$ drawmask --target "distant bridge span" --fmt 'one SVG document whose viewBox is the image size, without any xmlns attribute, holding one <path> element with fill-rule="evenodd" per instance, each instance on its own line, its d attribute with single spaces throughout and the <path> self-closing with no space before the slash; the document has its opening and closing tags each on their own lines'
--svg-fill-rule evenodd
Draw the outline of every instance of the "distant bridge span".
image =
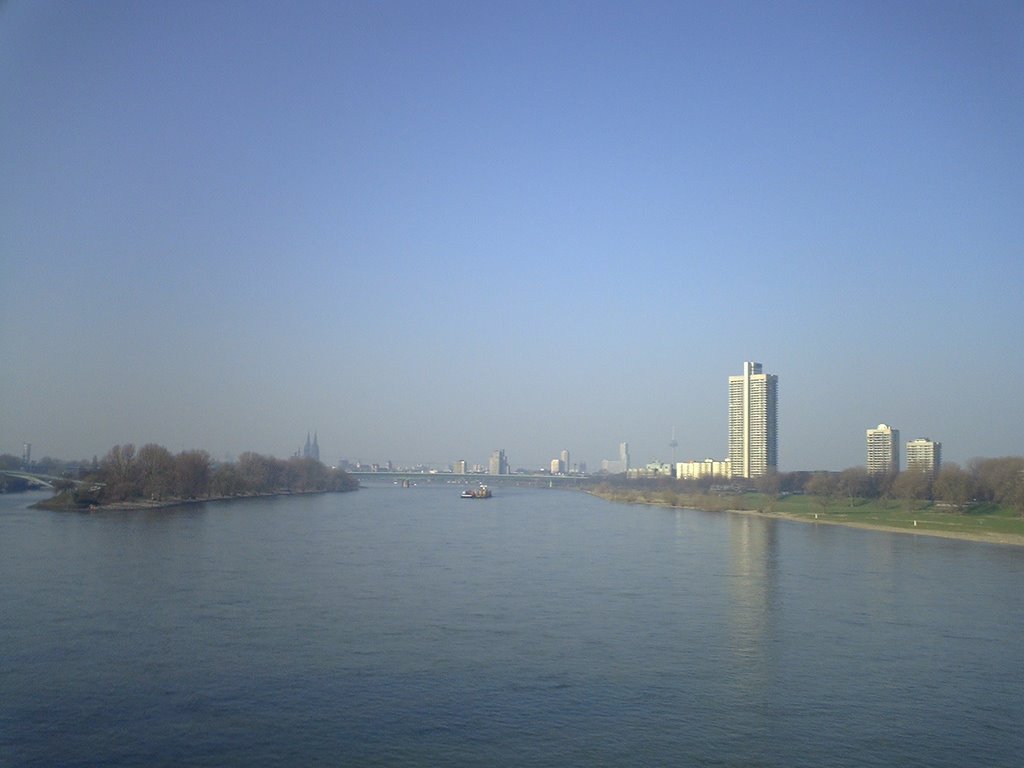
<svg viewBox="0 0 1024 768">
<path fill-rule="evenodd" d="M 27 481 L 32 484 L 53 489 L 53 482 L 62 479 L 57 477 L 26 472 L 13 470 L 0 470 L 0 475 L 22 479 Z"/>
<path fill-rule="evenodd" d="M 458 474 L 446 472 L 394 471 L 369 471 L 347 470 L 346 473 L 360 480 L 368 480 L 375 479 L 389 481 L 411 480 L 409 481 L 454 484 L 523 485 L 538 487 L 576 487 L 589 480 L 589 476 L 581 475 L 522 474 L 522 473 L 501 475 L 481 474 Z"/>
<path fill-rule="evenodd" d="M 0 475 L 23 479 L 32 484 L 54 489 L 54 483 L 58 481 L 68 481 L 74 483 L 76 486 L 84 484 L 84 481 L 37 473 L 28 472 L 17 470 L 0 470 Z"/>
</svg>

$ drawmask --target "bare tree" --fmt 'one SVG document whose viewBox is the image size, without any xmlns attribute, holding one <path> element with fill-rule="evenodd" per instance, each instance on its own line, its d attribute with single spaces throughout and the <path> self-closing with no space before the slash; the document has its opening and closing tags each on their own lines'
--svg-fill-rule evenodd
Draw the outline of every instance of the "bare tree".
<svg viewBox="0 0 1024 768">
<path fill-rule="evenodd" d="M 850 506 L 854 506 L 857 499 L 863 499 L 870 495 L 872 487 L 871 479 L 864 467 L 852 467 L 842 471 L 838 480 L 838 491 L 847 498 Z"/>
<path fill-rule="evenodd" d="M 197 498 L 204 495 L 209 495 L 211 464 L 210 455 L 205 450 L 194 450 L 180 452 L 175 458 L 176 496 L 183 498 Z"/>
<path fill-rule="evenodd" d="M 822 512 L 826 513 L 837 492 L 837 480 L 835 476 L 827 472 L 819 472 L 810 477 L 805 484 L 805 493 L 811 494 L 822 508 Z"/>
<path fill-rule="evenodd" d="M 931 483 L 930 473 L 917 470 L 906 470 L 898 475 L 893 482 L 891 493 L 903 502 L 907 510 L 910 511 L 917 507 L 918 503 L 926 500 L 930 497 Z"/>
<path fill-rule="evenodd" d="M 143 446 L 139 449 L 137 458 L 139 479 L 142 494 L 151 499 L 161 499 L 174 488 L 175 480 L 175 459 L 169 451 L 162 446 L 150 443 Z"/>
<path fill-rule="evenodd" d="M 956 463 L 951 463 L 942 467 L 933 483 L 933 494 L 936 500 L 940 500 L 950 505 L 958 512 L 962 512 L 975 495 L 975 484 L 971 475 L 964 471 Z"/>
<path fill-rule="evenodd" d="M 138 496 L 140 491 L 136 467 L 135 448 L 133 444 L 126 444 L 113 446 L 101 462 L 100 469 L 105 485 L 105 496 L 111 499 L 119 501 Z"/>
</svg>

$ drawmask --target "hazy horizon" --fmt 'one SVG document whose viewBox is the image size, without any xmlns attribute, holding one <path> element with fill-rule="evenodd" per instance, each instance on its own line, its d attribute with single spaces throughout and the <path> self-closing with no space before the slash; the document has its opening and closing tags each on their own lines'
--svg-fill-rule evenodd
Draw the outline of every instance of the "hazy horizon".
<svg viewBox="0 0 1024 768">
<path fill-rule="evenodd" d="M 1024 12 L 1020 3 L 447 3 L 29 3 L 0 4 L 0 349 L 0 452 L 77 459 L 101 455 L 118 442 L 207 449 L 216 459 L 250 450 L 287 457 L 315 430 L 324 462 L 481 463 L 502 447 L 515 467 L 543 467 L 564 448 L 594 472 L 628 440 L 634 465 L 669 459 L 673 426 L 679 461 L 727 454 L 727 379 L 752 360 L 779 377 L 779 470 L 838 469 L 865 463 L 865 430 L 883 422 L 900 429 L 902 442 L 924 436 L 943 442 L 943 461 L 1023 454 L 1024 405 L 1014 386 L 1024 378 Z"/>
</svg>

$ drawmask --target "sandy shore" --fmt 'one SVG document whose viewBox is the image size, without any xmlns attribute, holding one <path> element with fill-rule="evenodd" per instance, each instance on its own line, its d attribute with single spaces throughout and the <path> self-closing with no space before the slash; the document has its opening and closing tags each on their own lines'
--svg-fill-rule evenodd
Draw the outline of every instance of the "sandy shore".
<svg viewBox="0 0 1024 768">
<path fill-rule="evenodd" d="M 145 500 L 141 499 L 116 502 L 88 507 L 66 506 L 51 504 L 49 499 L 32 504 L 32 508 L 44 509 L 50 511 L 95 512 L 122 511 L 144 511 L 164 509 L 201 504 L 209 502 L 236 501 L 264 498 L 318 494 L 332 492 L 328 491 L 317 490 L 315 491 L 305 491 L 206 497 L 201 498 L 181 499 Z"/>
<path fill-rule="evenodd" d="M 923 528 L 905 528 L 853 521 L 821 518 L 816 519 L 776 512 L 761 512 L 754 510 L 728 510 L 729 513 L 743 515 L 780 519 L 803 523 L 839 526 L 894 533 L 945 538 L 1024 547 L 1024 535 L 1007 534 L 994 532 L 982 532 L 974 533 L 963 531 L 946 531 Z"/>
</svg>

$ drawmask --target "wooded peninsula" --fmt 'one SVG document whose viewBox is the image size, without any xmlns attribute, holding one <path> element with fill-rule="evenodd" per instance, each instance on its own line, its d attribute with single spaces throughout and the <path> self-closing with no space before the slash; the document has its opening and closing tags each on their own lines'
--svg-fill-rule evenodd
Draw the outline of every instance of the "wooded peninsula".
<svg viewBox="0 0 1024 768">
<path fill-rule="evenodd" d="M 235 462 L 215 462 L 206 450 L 186 450 L 174 455 L 164 447 L 156 444 L 146 444 L 137 450 L 133 444 L 115 445 L 101 460 L 94 459 L 90 466 L 78 468 L 77 477 L 69 476 L 53 482 L 55 496 L 35 506 L 53 510 L 83 510 L 103 508 L 134 509 L 165 507 L 207 500 L 281 494 L 350 491 L 359 488 L 358 481 L 342 470 L 328 467 L 313 458 L 293 457 L 285 460 L 252 452 L 243 453 Z"/>
</svg>

